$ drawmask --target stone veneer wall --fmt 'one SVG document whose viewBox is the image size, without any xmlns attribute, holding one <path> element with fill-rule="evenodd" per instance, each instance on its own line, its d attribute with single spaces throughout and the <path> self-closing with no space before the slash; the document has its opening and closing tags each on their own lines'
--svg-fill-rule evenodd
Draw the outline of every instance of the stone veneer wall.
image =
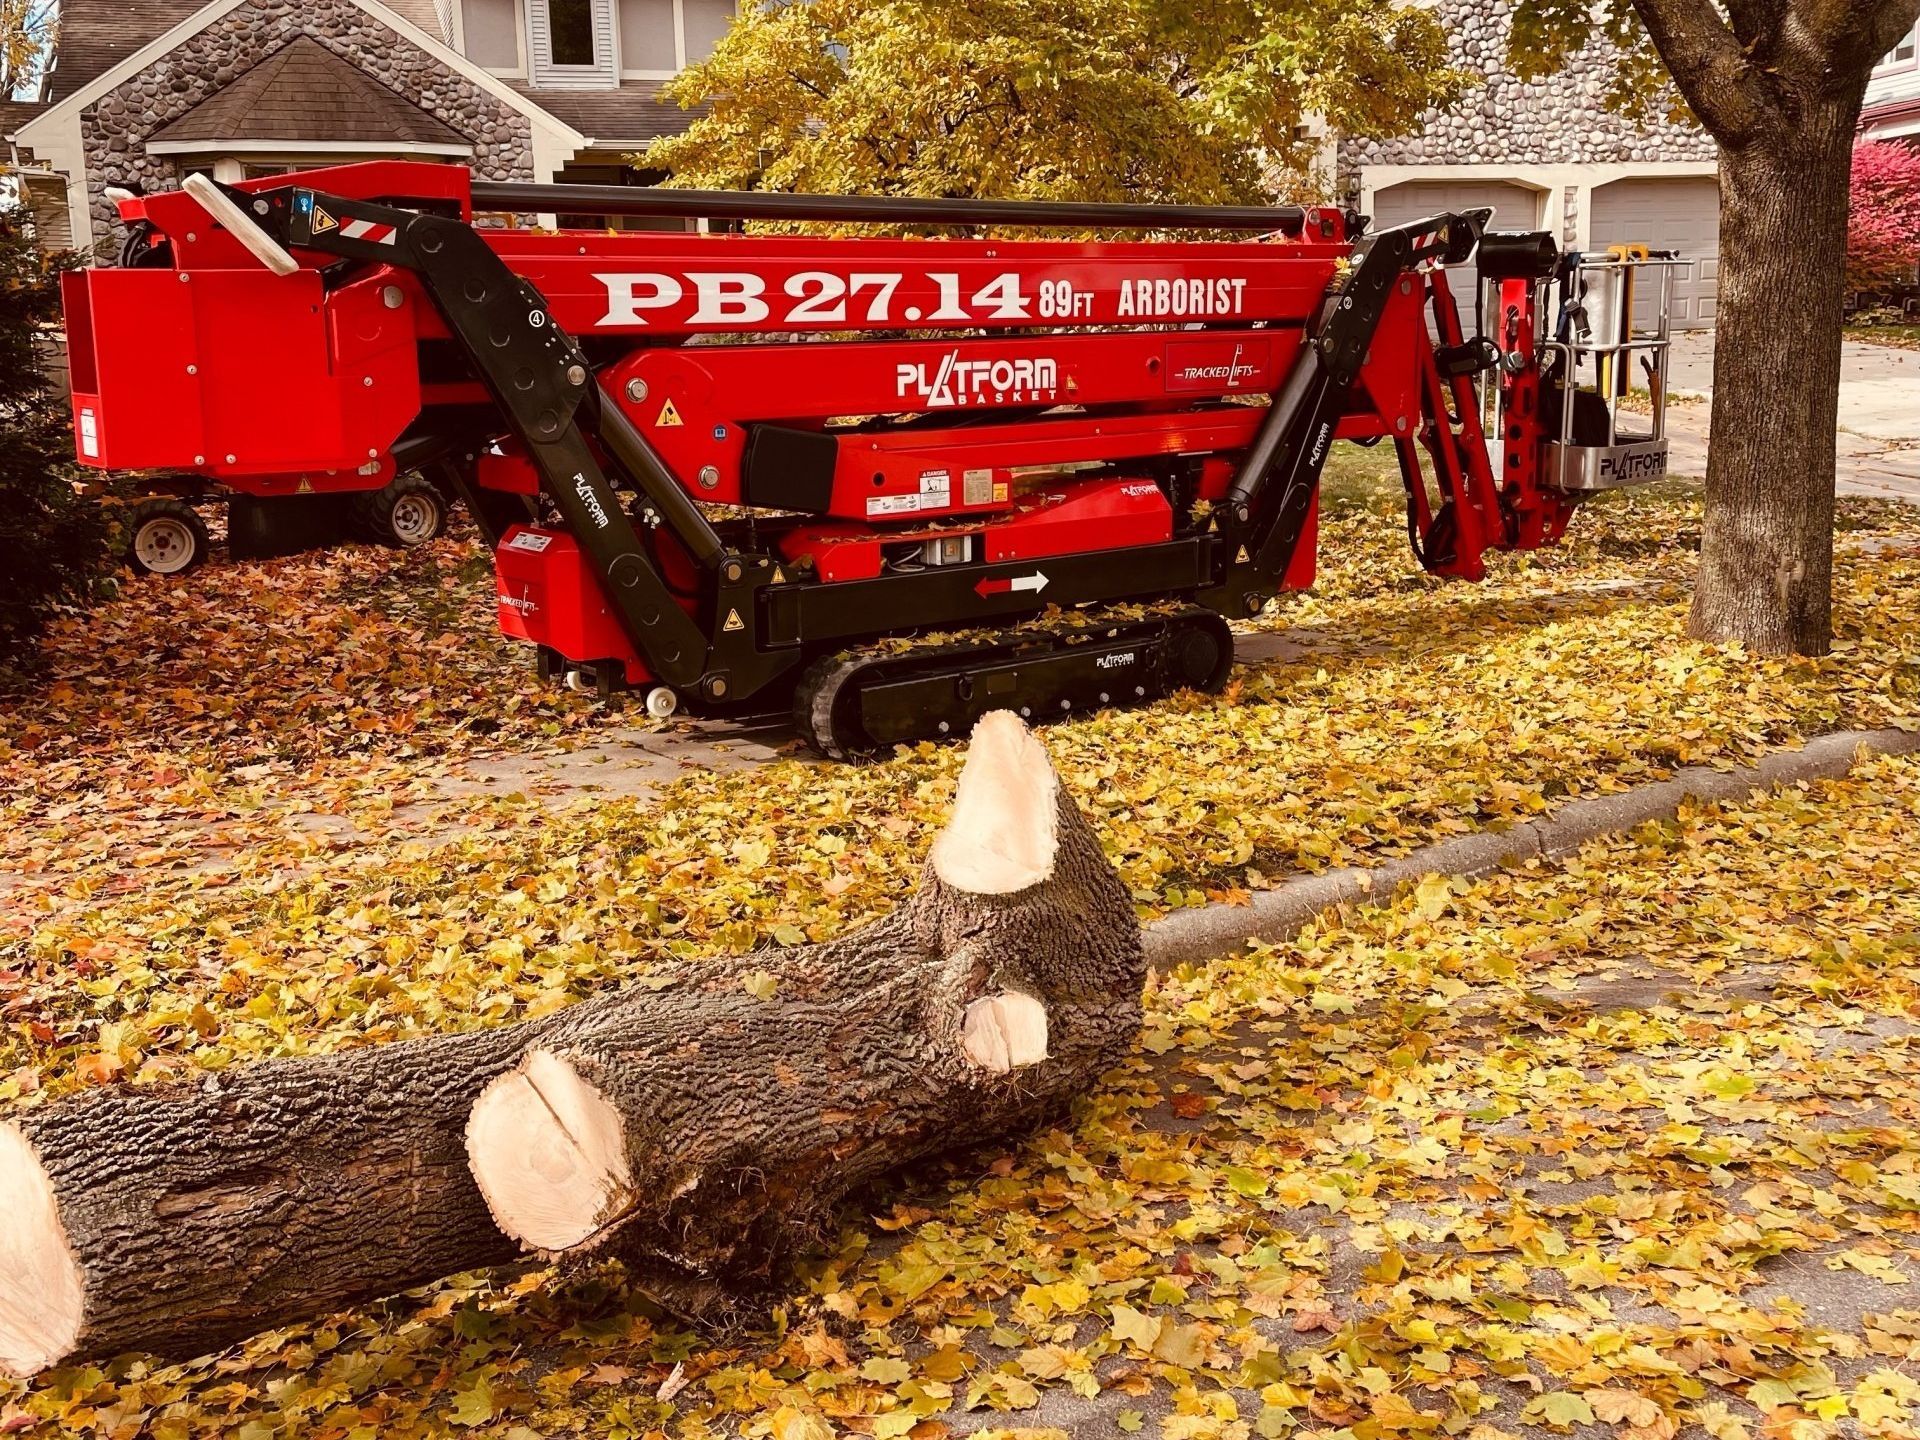
<svg viewBox="0 0 1920 1440">
<path fill-rule="evenodd" d="M 379 83 L 441 119 L 474 143 L 473 169 L 493 179 L 532 179 L 531 127 L 528 118 L 448 68 L 347 0 L 249 0 L 191 37 L 85 109 L 81 118 L 95 241 L 118 234 L 118 215 L 102 194 L 105 187 L 137 180 L 149 188 L 169 188 L 177 181 L 176 157 L 147 155 L 144 142 L 151 135 L 299 36 L 310 36 Z"/>
<path fill-rule="evenodd" d="M 1425 116 L 1421 134 L 1384 140 L 1346 139 L 1338 147 L 1339 181 L 1343 195 L 1357 191 L 1360 165 L 1629 163 L 1714 160 L 1716 151 L 1711 138 L 1696 128 L 1657 118 L 1643 127 L 1607 108 L 1613 87 L 1612 53 L 1601 44 L 1589 45 L 1560 75 L 1524 83 L 1505 68 L 1505 53 L 1512 9 L 1508 0 L 1439 0 L 1436 9 L 1450 36 L 1453 61 L 1458 67 L 1485 77 L 1484 85 L 1469 92 L 1452 111 Z"/>
</svg>

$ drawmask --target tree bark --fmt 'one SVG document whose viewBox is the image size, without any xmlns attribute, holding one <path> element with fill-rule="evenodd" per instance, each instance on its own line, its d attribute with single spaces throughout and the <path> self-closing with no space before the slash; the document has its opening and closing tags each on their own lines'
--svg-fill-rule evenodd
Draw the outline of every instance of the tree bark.
<svg viewBox="0 0 1920 1440">
<path fill-rule="evenodd" d="M 306 1318 L 464 1270 L 508 1261 L 519 1248 L 496 1230 L 466 1168 L 459 1124 L 473 1099 L 524 1047 L 521 1031 L 506 1029 L 262 1065 L 211 1078 L 195 1090 L 110 1091 L 19 1115 L 0 1128 L 0 1371 L 23 1376 L 64 1361 L 136 1350 L 172 1357 L 204 1353 L 268 1326 Z"/>
<path fill-rule="evenodd" d="M 191 1089 L 102 1092 L 0 1121 L 0 1372 L 19 1374 L 132 1349 L 174 1358 L 529 1251 L 621 1255 L 666 1304 L 713 1319 L 770 1283 L 780 1260 L 819 1226 L 845 1192 L 902 1163 L 943 1148 L 995 1138 L 1071 1101 L 1124 1054 L 1139 1023 L 1144 961 L 1130 899 L 1033 739 L 1012 715 L 981 721 L 954 806 L 918 892 L 880 922 L 835 942 L 694 964 L 665 989 L 631 987 L 519 1026 L 238 1069 Z"/>
<path fill-rule="evenodd" d="M 1741 642 L 1758 653 L 1825 654 L 1831 639 L 1830 594 L 1842 303 L 1851 151 L 1859 102 L 1830 97 L 1802 108 L 1793 127 L 1773 126 L 1752 142 L 1721 150 L 1721 265 L 1705 516 L 1699 572 L 1690 619 L 1690 633 L 1705 640 Z"/>
</svg>

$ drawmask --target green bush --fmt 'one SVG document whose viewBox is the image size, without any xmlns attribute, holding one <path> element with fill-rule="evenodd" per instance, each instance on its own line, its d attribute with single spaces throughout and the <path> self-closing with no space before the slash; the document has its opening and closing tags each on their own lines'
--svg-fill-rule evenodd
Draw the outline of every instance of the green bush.
<svg viewBox="0 0 1920 1440">
<path fill-rule="evenodd" d="M 58 316 L 56 272 L 35 250 L 29 217 L 18 208 L 0 208 L 0 577 L 0 664 L 15 664 L 26 658 L 49 619 L 61 609 L 86 604 L 112 563 L 113 526 L 99 501 L 76 492 L 67 410 L 41 370 L 35 341 L 43 326 Z"/>
</svg>

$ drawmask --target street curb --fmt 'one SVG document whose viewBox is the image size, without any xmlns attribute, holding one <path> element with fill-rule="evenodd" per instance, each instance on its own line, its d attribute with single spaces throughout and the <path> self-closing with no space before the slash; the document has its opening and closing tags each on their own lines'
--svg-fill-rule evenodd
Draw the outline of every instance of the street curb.
<svg viewBox="0 0 1920 1440">
<path fill-rule="evenodd" d="M 1749 766 L 1729 770 L 1687 766 L 1669 779 L 1619 793 L 1568 802 L 1549 818 L 1443 840 L 1371 868 L 1351 868 L 1300 876 L 1255 895 L 1248 905 L 1215 904 L 1176 912 L 1146 925 L 1143 938 L 1149 966 L 1156 972 L 1233 953 L 1253 942 L 1289 939 L 1320 914 L 1346 904 L 1386 902 L 1403 886 L 1433 874 L 1470 877 L 1485 874 L 1513 861 L 1567 854 L 1594 837 L 1627 831 L 1649 820 L 1672 817 L 1686 798 L 1715 801 L 1743 799 L 1754 791 L 1849 774 L 1862 755 L 1920 753 L 1920 732 L 1883 729 L 1840 732 L 1815 738 L 1798 749 L 1778 751 Z"/>
</svg>

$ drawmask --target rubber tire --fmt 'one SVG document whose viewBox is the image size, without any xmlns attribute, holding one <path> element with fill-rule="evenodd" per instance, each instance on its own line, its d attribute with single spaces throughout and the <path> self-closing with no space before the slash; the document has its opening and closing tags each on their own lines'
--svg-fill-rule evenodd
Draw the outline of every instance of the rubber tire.
<svg viewBox="0 0 1920 1440">
<path fill-rule="evenodd" d="M 149 497 L 135 506 L 131 517 L 126 561 L 137 573 L 164 576 L 183 575 L 199 567 L 207 559 L 211 543 L 207 527 L 193 507 L 185 502 L 171 497 Z M 184 562 L 166 569 L 157 569 L 142 559 L 139 553 L 140 532 L 151 523 L 162 520 L 174 522 L 186 529 L 191 549 Z"/>
<path fill-rule="evenodd" d="M 366 537 L 376 543 L 404 549 L 427 543 L 445 532 L 448 516 L 447 501 L 438 488 L 423 476 L 410 473 L 398 477 L 382 489 L 365 493 L 355 498 L 355 520 Z M 423 530 L 411 527 L 396 530 L 396 511 L 403 517 L 417 512 L 421 505 L 431 506 L 432 523 Z"/>
</svg>

